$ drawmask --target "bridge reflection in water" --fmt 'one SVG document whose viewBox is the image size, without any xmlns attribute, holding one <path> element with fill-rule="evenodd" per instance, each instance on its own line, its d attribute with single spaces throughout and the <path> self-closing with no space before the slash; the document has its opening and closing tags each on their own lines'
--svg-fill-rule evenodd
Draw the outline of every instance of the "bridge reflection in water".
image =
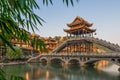
<svg viewBox="0 0 120 80">
<path fill-rule="evenodd" d="M 116 70 L 112 71 L 113 68 L 111 68 L 111 71 L 109 72 L 102 70 L 102 69 L 106 68 L 107 69 L 111 66 L 115 64 L 108 64 L 106 61 L 104 65 L 104 61 L 102 62 L 98 62 L 95 67 L 97 68 L 87 67 L 81 67 L 78 65 L 68 65 L 52 64 L 47 64 L 43 63 L 45 64 L 37 63 L 32 63 L 21 65 L 15 65 L 7 66 L 3 67 L 4 69 L 7 73 L 7 74 L 11 75 L 16 74 L 14 75 L 19 75 L 25 77 L 26 80 L 119 80 L 120 76 L 118 71 Z M 117 67 L 113 67 L 115 68 L 117 68 L 119 67 L 116 65 Z"/>
<path fill-rule="evenodd" d="M 62 66 L 58 64 L 54 64 L 48 65 L 50 64 L 42 65 L 40 63 L 39 68 L 37 65 L 35 70 L 33 69 L 34 72 L 31 73 L 36 75 L 36 77 L 35 75 L 33 79 L 32 76 L 33 78 L 33 75 L 29 75 L 32 79 L 48 80 L 91 80 L 95 79 L 96 80 L 96 79 L 101 80 L 114 80 L 112 79 L 116 80 L 119 80 L 119 72 L 117 73 L 116 71 L 116 75 L 110 74 L 108 74 L 108 73 L 101 70 L 100 70 L 93 68 L 89 68 L 79 67 L 79 65 L 72 65 L 66 66 Z M 101 62 L 98 63 L 101 64 Z"/>
</svg>

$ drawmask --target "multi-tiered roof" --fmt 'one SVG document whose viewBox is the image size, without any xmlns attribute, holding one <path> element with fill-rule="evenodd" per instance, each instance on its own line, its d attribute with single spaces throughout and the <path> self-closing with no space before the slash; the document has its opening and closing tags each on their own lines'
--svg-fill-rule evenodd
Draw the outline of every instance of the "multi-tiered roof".
<svg viewBox="0 0 120 80">
<path fill-rule="evenodd" d="M 85 34 L 92 33 L 96 31 L 97 30 L 89 28 L 94 24 L 88 22 L 82 18 L 77 16 L 74 20 L 74 21 L 66 25 L 70 28 L 68 29 L 64 29 L 64 31 L 70 34 L 77 35 Z"/>
</svg>

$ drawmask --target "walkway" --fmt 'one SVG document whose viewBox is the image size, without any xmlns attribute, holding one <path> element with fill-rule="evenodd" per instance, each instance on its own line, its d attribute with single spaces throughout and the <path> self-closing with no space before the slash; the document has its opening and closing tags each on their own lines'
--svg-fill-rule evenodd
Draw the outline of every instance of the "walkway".
<svg viewBox="0 0 120 80">
<path fill-rule="evenodd" d="M 103 40 L 98 38 L 94 38 L 94 37 L 71 38 L 65 41 L 62 44 L 52 51 L 51 53 L 57 53 L 59 52 L 66 47 L 69 46 L 69 43 L 71 43 L 71 42 L 73 43 L 77 41 L 82 42 L 82 41 L 89 41 L 89 42 L 93 42 L 93 43 L 99 44 L 99 45 L 109 48 L 111 50 L 116 52 L 120 52 L 120 46 L 116 44 L 115 44 L 108 42 L 106 40 Z M 67 45 L 68 44 L 68 45 Z"/>
</svg>

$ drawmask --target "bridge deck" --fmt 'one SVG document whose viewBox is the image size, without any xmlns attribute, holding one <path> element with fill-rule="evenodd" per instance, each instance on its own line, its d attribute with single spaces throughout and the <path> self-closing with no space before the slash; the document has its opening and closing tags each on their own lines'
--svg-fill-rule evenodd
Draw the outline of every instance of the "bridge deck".
<svg viewBox="0 0 120 80">
<path fill-rule="evenodd" d="M 66 53 L 62 54 L 64 53 L 61 53 L 57 54 L 41 54 L 41 57 L 54 57 L 52 56 L 57 57 L 64 57 L 62 56 L 67 57 L 93 57 L 98 58 L 103 57 L 108 58 L 106 57 L 111 58 L 120 58 L 120 53 L 110 53 L 100 54 L 88 53 L 90 54 L 80 53 L 72 53 L 71 54 L 69 53 L 70 54 Z"/>
</svg>

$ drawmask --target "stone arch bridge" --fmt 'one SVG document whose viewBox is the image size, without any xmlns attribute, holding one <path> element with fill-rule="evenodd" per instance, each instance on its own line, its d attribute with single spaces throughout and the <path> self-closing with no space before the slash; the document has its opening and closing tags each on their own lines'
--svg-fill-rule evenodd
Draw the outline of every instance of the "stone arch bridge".
<svg viewBox="0 0 120 80">
<path fill-rule="evenodd" d="M 97 61 L 102 60 L 106 60 L 111 62 L 119 66 L 120 66 L 120 54 L 118 53 L 112 53 L 98 54 L 94 54 L 92 53 L 88 54 L 82 53 L 84 54 L 80 53 L 82 54 L 76 53 L 68 54 L 66 53 L 62 54 L 64 53 L 61 53 L 57 54 L 43 54 L 39 56 L 37 56 L 37 58 L 29 60 L 28 61 L 28 62 L 33 60 L 37 60 L 37 61 L 49 63 L 56 62 L 68 64 L 73 62 L 78 63 L 81 65 L 79 66 L 84 66 L 86 64 L 90 64 L 91 65 Z"/>
<path fill-rule="evenodd" d="M 106 41 L 101 39 L 90 37 L 84 37 L 82 38 L 76 38 L 72 39 L 72 38 L 65 41 L 59 46 L 50 53 L 48 54 L 42 54 L 38 56 L 30 58 L 28 61 L 28 62 L 36 60 L 39 61 L 46 61 L 48 63 L 55 62 L 53 61 L 64 62 L 66 64 L 77 62 L 78 63 L 82 66 L 85 64 L 92 64 L 97 61 L 102 60 L 106 60 L 114 63 L 120 66 L 120 46 Z M 113 51 L 110 53 L 99 54 L 97 53 L 74 53 L 76 52 L 72 53 L 60 53 L 61 50 L 70 45 L 70 43 L 74 43 L 78 41 L 79 42 L 81 42 L 86 41 L 95 43 L 108 48 Z M 67 44 L 69 45 L 66 45 Z"/>
</svg>

